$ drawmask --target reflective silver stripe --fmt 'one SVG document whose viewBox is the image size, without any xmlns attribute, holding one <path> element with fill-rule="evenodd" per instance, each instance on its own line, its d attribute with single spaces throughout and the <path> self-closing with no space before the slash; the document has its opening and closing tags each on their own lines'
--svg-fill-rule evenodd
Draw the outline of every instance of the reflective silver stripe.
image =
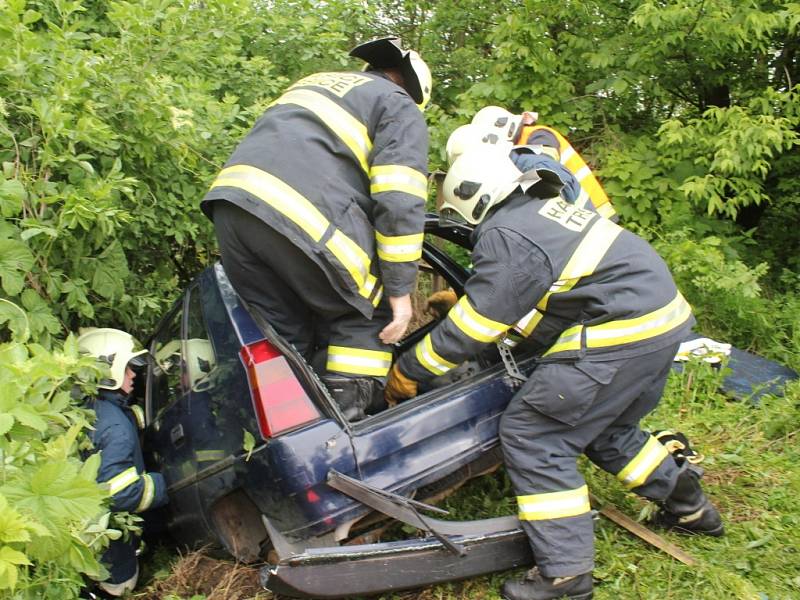
<svg viewBox="0 0 800 600">
<path fill-rule="evenodd" d="M 195 455 L 197 462 L 207 462 L 218 461 L 224 459 L 227 453 L 223 450 L 198 450 Z"/>
<path fill-rule="evenodd" d="M 593 326 L 587 327 L 586 332 L 587 347 L 604 347 L 636 342 L 657 336 L 672 330 L 684 323 L 691 316 L 691 308 L 679 291 L 673 300 L 661 308 L 636 318 L 623 320 L 617 320 Z"/>
<path fill-rule="evenodd" d="M 212 185 L 212 189 L 226 186 L 240 188 L 257 197 L 289 219 L 308 234 L 314 242 L 319 242 L 329 225 L 329 221 L 311 202 L 290 186 L 271 174 L 258 168 L 247 165 L 235 165 L 222 170 Z"/>
<path fill-rule="evenodd" d="M 575 201 L 574 204 L 576 207 L 583 208 L 587 206 L 587 204 L 591 202 L 590 196 L 582 186 L 581 188 L 578 197 Z"/>
<path fill-rule="evenodd" d="M 632 460 L 617 474 L 617 478 L 629 489 L 638 487 L 644 484 L 653 472 L 669 454 L 666 448 L 655 437 L 651 436 L 642 448 Z"/>
<path fill-rule="evenodd" d="M 357 285 L 360 294 L 365 297 L 369 297 L 377 279 L 369 274 L 370 258 L 352 239 L 337 229 L 325 245 L 346 268 Z"/>
<path fill-rule="evenodd" d="M 137 405 L 131 405 L 130 408 L 136 420 L 139 429 L 144 429 L 145 425 L 145 419 L 143 410 L 141 406 Z"/>
<path fill-rule="evenodd" d="M 113 477 L 103 483 L 108 486 L 109 495 L 114 496 L 136 482 L 140 478 L 135 466 L 132 466 Z"/>
<path fill-rule="evenodd" d="M 612 222 L 595 217 L 594 222 L 576 248 L 560 275 L 559 280 L 553 283 L 550 289 L 536 306 L 541 310 L 545 310 L 551 294 L 567 292 L 574 287 L 580 279 L 592 274 L 622 230 L 622 228 Z"/>
<path fill-rule="evenodd" d="M 576 325 L 564 331 L 556 341 L 542 356 L 547 356 L 559 352 L 580 350 L 581 346 L 583 325 Z"/>
<path fill-rule="evenodd" d="M 561 160 L 562 164 L 565 163 L 577 153 L 571 145 L 567 145 L 566 147 L 561 150 Z"/>
<path fill-rule="evenodd" d="M 588 493 L 588 487 L 584 485 L 576 489 L 557 492 L 517 496 L 520 520 L 534 521 L 539 520 L 545 520 L 577 516 L 587 513 L 591 510 Z"/>
<path fill-rule="evenodd" d="M 387 236 L 376 231 L 377 251 L 379 259 L 391 262 L 408 262 L 418 260 L 421 258 L 424 237 L 423 233 L 398 236 Z"/>
<path fill-rule="evenodd" d="M 586 348 L 607 347 L 631 343 L 659 336 L 680 326 L 688 320 L 691 314 L 691 308 L 679 292 L 674 299 L 667 305 L 650 313 L 629 320 L 617 320 L 592 326 L 586 327 Z M 578 325 L 570 328 L 560 335 L 554 344 L 543 356 L 547 356 L 558 352 L 579 350 L 581 346 L 581 332 L 584 326 Z"/>
<path fill-rule="evenodd" d="M 590 168 L 585 165 L 579 169 L 575 174 L 576 179 L 580 182 L 587 177 L 592 174 Z"/>
<path fill-rule="evenodd" d="M 423 340 L 416 345 L 415 351 L 415 355 L 420 364 L 426 369 L 436 375 L 440 375 L 445 373 L 458 365 L 441 357 L 433 348 L 431 336 L 429 333 Z"/>
<path fill-rule="evenodd" d="M 388 374 L 392 360 L 392 354 L 387 352 L 340 346 L 329 346 L 326 368 L 330 371 L 363 375 L 384 376 Z"/>
<path fill-rule="evenodd" d="M 365 173 L 369 173 L 368 158 L 373 145 L 365 125 L 357 119 L 345 109 L 324 95 L 309 89 L 290 89 L 270 105 L 285 104 L 293 104 L 305 108 L 316 115 L 322 123 L 330 129 L 351 151 Z"/>
<path fill-rule="evenodd" d="M 420 172 L 404 165 L 376 165 L 370 169 L 370 193 L 375 194 L 390 191 L 398 191 L 410 194 L 425 200 L 427 199 L 427 178 Z"/>
<path fill-rule="evenodd" d="M 614 216 L 616 212 L 612 205 L 607 202 L 596 207 L 596 211 L 604 218 L 610 218 Z"/>
<path fill-rule="evenodd" d="M 212 189 L 219 187 L 233 187 L 241 189 L 260 199 L 305 231 L 315 243 L 320 241 L 330 225 L 329 221 L 310 201 L 284 182 L 270 173 L 249 165 L 235 165 L 222 170 L 212 185 Z M 370 257 L 356 243 L 340 230 L 335 230 L 325 245 L 349 272 L 358 289 L 358 293 L 366 298 L 370 298 L 378 280 L 370 272 Z"/>
<path fill-rule="evenodd" d="M 533 331 L 543 317 L 542 313 L 536 309 L 533 309 L 515 324 L 514 329 L 520 333 L 524 337 L 528 337 Z"/>
<path fill-rule="evenodd" d="M 147 510 L 153 502 L 155 495 L 155 485 L 151 475 L 146 473 L 142 475 L 143 485 L 143 492 L 139 504 L 135 510 L 135 512 L 141 512 Z"/>
<path fill-rule="evenodd" d="M 458 302 L 448 314 L 448 318 L 454 323 L 456 327 L 469 337 L 478 341 L 487 342 L 493 341 L 509 329 L 509 325 L 492 320 L 478 313 L 471 305 L 466 295 L 460 298 Z"/>
</svg>

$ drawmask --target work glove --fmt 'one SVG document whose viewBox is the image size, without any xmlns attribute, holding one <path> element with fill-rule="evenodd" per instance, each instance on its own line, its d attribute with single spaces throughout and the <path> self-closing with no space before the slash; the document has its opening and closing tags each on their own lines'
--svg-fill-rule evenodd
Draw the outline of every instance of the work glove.
<svg viewBox="0 0 800 600">
<path fill-rule="evenodd" d="M 406 377 L 400 370 L 396 362 L 390 371 L 384 392 L 384 397 L 387 403 L 390 407 L 394 406 L 398 403 L 413 397 L 417 395 L 418 387 L 417 382 Z"/>
<path fill-rule="evenodd" d="M 691 448 L 688 438 L 682 432 L 675 432 L 668 430 L 658 430 L 651 433 L 670 453 L 680 467 L 684 462 L 688 462 L 692 464 L 697 464 L 703 461 L 705 457 Z"/>
<path fill-rule="evenodd" d="M 458 298 L 455 292 L 451 289 L 448 289 L 432 293 L 427 299 L 425 305 L 425 312 L 436 319 L 440 319 L 446 316 L 449 311 L 456 303 Z"/>
</svg>

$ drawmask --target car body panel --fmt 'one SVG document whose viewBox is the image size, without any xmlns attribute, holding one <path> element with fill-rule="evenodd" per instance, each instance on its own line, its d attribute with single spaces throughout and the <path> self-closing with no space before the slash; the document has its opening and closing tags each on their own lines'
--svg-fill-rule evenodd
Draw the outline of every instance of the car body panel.
<svg viewBox="0 0 800 600">
<path fill-rule="evenodd" d="M 326 476 L 331 469 L 366 480 L 379 487 L 407 493 L 450 474 L 497 444 L 497 422 L 514 389 L 499 367 L 470 381 L 458 382 L 357 424 L 346 423 L 308 366 L 289 349 L 284 354 L 320 412 L 319 420 L 267 440 L 261 440 L 239 348 L 264 340 L 266 328 L 248 312 L 230 284 L 220 264 L 202 272 L 158 328 L 150 344 L 153 356 L 160 354 L 164 369 L 177 368 L 163 358 L 177 334 L 169 318 L 183 311 L 180 329 L 182 361 L 186 363 L 187 344 L 200 340 L 213 348 L 212 371 L 197 379 L 184 364 L 176 398 L 166 402 L 156 396 L 163 387 L 154 386 L 153 367 L 148 377 L 146 446 L 153 465 L 165 474 L 173 504 L 170 526 L 187 545 L 214 541 L 213 509 L 216 502 L 234 490 L 244 490 L 251 501 L 284 534 L 296 540 L 318 536 L 369 512 L 368 508 L 326 485 Z M 452 286 L 462 285 L 467 272 L 449 259 L 443 251 L 426 242 L 426 259 Z M 440 227 L 436 218 L 428 218 L 428 228 L 442 238 L 468 244 L 469 229 L 457 226 Z M 258 441 L 249 452 L 244 451 L 245 431 Z"/>
</svg>

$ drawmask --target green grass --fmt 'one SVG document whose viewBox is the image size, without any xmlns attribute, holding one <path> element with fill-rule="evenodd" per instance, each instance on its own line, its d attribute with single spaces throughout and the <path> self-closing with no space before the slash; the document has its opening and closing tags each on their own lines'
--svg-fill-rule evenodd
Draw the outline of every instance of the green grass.
<svg viewBox="0 0 800 600">
<path fill-rule="evenodd" d="M 724 538 L 691 537 L 659 532 L 695 557 L 700 565 L 689 568 L 601 517 L 596 527 L 596 600 L 670 599 L 681 600 L 760 599 L 787 600 L 800 598 L 800 452 L 797 439 L 800 426 L 800 382 L 790 385 L 786 397 L 765 397 L 757 407 L 746 401 L 732 401 L 717 391 L 721 373 L 702 363 L 690 365 L 683 374 L 672 373 L 661 406 L 643 422 L 644 429 L 677 429 L 687 434 L 695 447 L 706 456 L 704 487 L 724 516 L 727 532 Z M 443 504 L 460 518 L 477 518 L 514 513 L 513 493 L 504 472 L 469 483 Z M 497 598 L 504 578 L 521 574 L 521 570 L 428 589 L 422 593 L 385 596 L 392 599 L 411 598 L 447 600 Z M 636 519 L 644 516 L 652 505 L 623 489 L 614 478 L 582 460 L 582 470 L 593 493 Z"/>
<path fill-rule="evenodd" d="M 706 456 L 704 487 L 723 515 L 727 532 L 724 538 L 689 537 L 659 532 L 699 560 L 699 566 L 689 568 L 601 517 L 596 526 L 596 600 L 693 600 L 752 599 L 787 600 L 800 598 L 800 435 L 800 381 L 789 386 L 785 397 L 765 397 L 757 407 L 746 401 L 732 401 L 717 391 L 721 373 L 702 363 L 692 363 L 681 374 L 672 373 L 661 406 L 643 422 L 644 429 L 676 429 L 687 434 L 694 447 Z M 514 494 L 503 469 L 469 483 L 441 504 L 456 519 L 474 519 L 515 513 Z M 436 600 L 497 599 L 504 579 L 524 573 L 520 570 L 415 591 L 382 596 L 387 600 Z M 592 492 L 605 502 L 610 502 L 633 518 L 643 518 L 653 506 L 623 489 L 614 478 L 582 459 L 581 467 Z"/>
</svg>

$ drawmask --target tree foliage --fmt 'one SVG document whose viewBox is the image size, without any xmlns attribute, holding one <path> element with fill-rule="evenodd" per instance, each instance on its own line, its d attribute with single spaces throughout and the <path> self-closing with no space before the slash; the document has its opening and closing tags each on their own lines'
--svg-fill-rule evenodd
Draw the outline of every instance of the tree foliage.
<svg viewBox="0 0 800 600">
<path fill-rule="evenodd" d="M 799 152 L 800 3 L 776 0 L 566 0 L 562 1 L 332 0 L 322 3 L 305 0 L 0 0 L 0 348 L 2 373 L 0 443 L 5 465 L 0 484 L 0 589 L 35 590 L 62 580 L 74 587 L 78 572 L 98 574 L 92 553 L 103 545 L 102 496 L 90 485 L 92 469 L 75 458 L 88 419 L 67 393 L 70 380 L 89 381 L 93 377 L 76 355 L 68 332 L 87 325 L 118 326 L 144 338 L 183 285 L 215 256 L 213 233 L 196 205 L 228 154 L 270 101 L 291 81 L 311 71 L 360 67 L 345 51 L 368 36 L 398 33 L 425 56 L 435 76 L 433 103 L 426 114 L 432 135 L 431 170 L 443 167 L 446 136 L 486 103 L 539 111 L 541 121 L 563 131 L 599 174 L 626 226 L 654 241 L 695 309 L 705 330 L 799 366 L 800 246 L 795 226 L 800 216 Z M 61 494 L 70 488 L 81 492 L 72 521 L 59 512 L 73 506 Z M 51 538 L 62 552 L 47 554 L 42 540 Z"/>
</svg>

